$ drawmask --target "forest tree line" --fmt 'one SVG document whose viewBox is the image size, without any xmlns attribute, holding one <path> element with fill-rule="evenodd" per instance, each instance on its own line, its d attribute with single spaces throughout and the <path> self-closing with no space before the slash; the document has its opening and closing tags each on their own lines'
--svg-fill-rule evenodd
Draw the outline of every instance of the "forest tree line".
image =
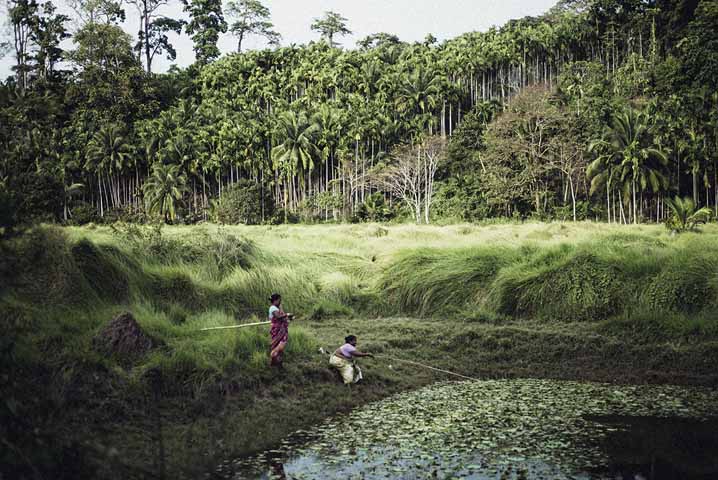
<svg viewBox="0 0 718 480">
<path fill-rule="evenodd" d="M 310 25 L 321 38 L 306 45 L 242 51 L 242 40 L 253 34 L 278 43 L 268 10 L 257 0 L 184 0 L 189 20 L 170 19 L 157 13 L 164 0 L 74 0 L 75 23 L 48 2 L 8 0 L 9 50 L 15 59 L 14 74 L 0 85 L 0 220 L 4 226 L 32 221 L 144 221 L 159 216 L 168 222 L 212 220 L 241 222 L 411 219 L 427 223 L 436 218 L 476 221 L 492 217 L 582 219 L 629 223 L 664 220 L 674 197 L 687 197 L 696 209 L 705 206 L 718 214 L 718 36 L 718 3 L 714 0 L 563 0 L 543 16 L 522 18 L 484 32 L 471 32 L 439 43 L 431 34 L 422 42 L 407 43 L 386 32 L 365 37 L 352 50 L 339 46 L 340 37 L 350 33 L 350 21 L 330 11 Z M 151 67 L 156 56 L 176 57 L 166 33 L 173 31 L 192 36 L 197 61 L 189 67 L 156 74 Z M 237 52 L 221 56 L 216 42 L 224 31 L 237 36 Z M 121 28 L 128 7 L 140 13 L 140 31 L 134 35 Z M 72 39 L 72 49 L 60 48 L 66 39 Z"/>
</svg>

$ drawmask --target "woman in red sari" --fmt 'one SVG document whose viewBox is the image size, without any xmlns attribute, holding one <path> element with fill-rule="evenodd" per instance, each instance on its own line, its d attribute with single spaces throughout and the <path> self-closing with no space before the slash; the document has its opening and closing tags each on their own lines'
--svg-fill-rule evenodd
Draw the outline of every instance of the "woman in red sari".
<svg viewBox="0 0 718 480">
<path fill-rule="evenodd" d="M 268 315 L 271 324 L 270 335 L 271 339 L 270 354 L 270 366 L 276 366 L 281 367 L 283 360 L 283 352 L 288 341 L 288 322 L 293 319 L 294 315 L 283 312 L 281 308 L 281 296 L 277 293 L 273 293 L 270 298 L 270 305 Z"/>
</svg>

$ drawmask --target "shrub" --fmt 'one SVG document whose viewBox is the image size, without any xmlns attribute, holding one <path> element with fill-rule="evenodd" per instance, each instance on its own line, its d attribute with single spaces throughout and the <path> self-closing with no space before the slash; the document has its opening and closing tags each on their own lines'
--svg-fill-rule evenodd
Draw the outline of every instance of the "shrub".
<svg viewBox="0 0 718 480">
<path fill-rule="evenodd" d="M 279 208 L 274 211 L 273 215 L 269 219 L 269 223 L 273 225 L 278 225 L 286 223 L 291 224 L 298 224 L 301 219 L 299 215 L 294 212 L 288 211 L 283 208 Z"/>
<path fill-rule="evenodd" d="M 333 220 L 338 220 L 341 212 L 344 206 L 343 197 L 339 194 L 326 191 L 316 194 L 316 206 L 320 209 L 331 213 Z"/>
<path fill-rule="evenodd" d="M 297 210 L 301 223 L 309 224 L 316 223 L 324 219 L 322 213 L 318 206 L 316 197 L 312 195 L 299 202 Z"/>
<path fill-rule="evenodd" d="M 380 192 L 374 192 L 366 198 L 366 199 L 359 207 L 357 213 L 358 218 L 363 221 L 379 222 L 391 219 L 394 215 L 392 211 L 387 204 L 383 194 Z"/>
<path fill-rule="evenodd" d="M 85 225 L 91 222 L 97 222 L 99 218 L 96 208 L 92 204 L 80 201 L 71 209 L 70 223 L 74 225 Z"/>
<path fill-rule="evenodd" d="M 261 188 L 261 184 L 243 179 L 231 186 L 226 188 L 222 195 L 217 208 L 217 217 L 220 222 L 230 224 L 244 224 L 253 225 L 261 223 L 263 219 L 272 218 L 274 203 L 271 197 L 270 189 L 266 187 Z"/>
<path fill-rule="evenodd" d="M 27 172 L 18 177 L 17 183 L 10 186 L 9 190 L 15 192 L 16 214 L 18 219 L 23 223 L 31 223 L 35 221 L 56 221 L 60 219 L 62 214 L 65 191 L 61 182 L 51 175 L 32 172 Z"/>
<path fill-rule="evenodd" d="M 143 224 L 148 223 L 151 219 L 144 209 L 134 207 L 134 206 L 129 205 L 127 206 L 110 208 L 106 210 L 103 217 L 98 220 L 105 224 L 111 224 L 119 222 L 137 224 Z"/>
<path fill-rule="evenodd" d="M 9 234 L 13 229 L 17 223 L 15 200 L 6 186 L 4 182 L 0 182 L 0 238 L 5 235 Z"/>
<path fill-rule="evenodd" d="M 480 183 L 475 176 L 467 176 L 463 181 L 458 181 L 452 178 L 441 182 L 437 182 L 436 191 L 432 205 L 432 215 L 441 218 L 452 218 L 459 219 L 463 221 L 478 221 L 488 218 L 491 212 L 486 193 L 479 188 Z"/>
</svg>

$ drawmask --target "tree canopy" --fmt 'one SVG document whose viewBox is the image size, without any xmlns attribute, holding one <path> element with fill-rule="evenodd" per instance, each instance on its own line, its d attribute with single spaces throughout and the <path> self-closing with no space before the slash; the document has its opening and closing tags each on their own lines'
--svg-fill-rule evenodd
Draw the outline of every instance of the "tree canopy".
<svg viewBox="0 0 718 480">
<path fill-rule="evenodd" d="M 162 165 L 176 167 L 172 177 L 181 179 L 169 221 L 209 219 L 223 192 L 241 181 L 255 182 L 287 219 L 295 212 L 316 220 L 334 218 L 340 210 L 346 219 L 361 219 L 360 213 L 391 207 L 390 215 L 427 222 L 437 215 L 472 221 L 497 216 L 600 220 L 622 222 L 661 221 L 671 214 L 665 200 L 689 194 L 696 208 L 718 209 L 718 94 L 714 76 L 715 2 L 620 2 L 613 0 L 563 0 L 542 16 L 517 19 L 483 32 L 471 32 L 440 42 L 428 34 L 426 41 L 407 43 L 389 33 L 375 33 L 357 42 L 357 49 L 337 47 L 336 38 L 350 33 L 347 19 L 332 11 L 311 23 L 326 41 L 279 47 L 269 10 L 258 0 L 236 0 L 225 5 L 213 0 L 184 0 L 188 21 L 162 16 L 163 0 L 130 0 L 140 14 L 140 31 L 134 36 L 116 23 L 125 15 L 120 4 L 108 0 L 78 1 L 73 4 L 81 21 L 72 36 L 73 47 L 63 51 L 71 20 L 46 3 L 11 0 L 11 47 L 16 60 L 13 76 L 0 86 L 0 176 L 7 201 L 17 206 L 29 180 L 44 200 L 27 204 L 18 222 L 48 215 L 30 205 L 60 205 L 49 213 L 58 221 L 72 221 L 74 208 L 94 208 L 101 220 L 133 215 L 148 208 L 146 185 Z M 400 175 L 404 154 L 430 144 L 446 149 L 428 169 L 430 194 L 421 215 L 381 177 L 390 171 Z M 151 68 L 157 54 L 175 55 L 166 33 L 181 30 L 193 39 L 197 62 L 190 67 L 157 74 Z M 220 55 L 218 37 L 225 29 L 237 38 L 237 53 Z M 250 34 L 266 38 L 273 48 L 243 51 L 243 42 Z"/>
</svg>

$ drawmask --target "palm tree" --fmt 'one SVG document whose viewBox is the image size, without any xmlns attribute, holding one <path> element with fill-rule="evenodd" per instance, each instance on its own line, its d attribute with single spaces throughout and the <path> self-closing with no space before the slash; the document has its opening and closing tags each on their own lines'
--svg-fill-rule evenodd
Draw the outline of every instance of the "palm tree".
<svg viewBox="0 0 718 480">
<path fill-rule="evenodd" d="M 683 151 L 685 154 L 684 158 L 690 165 L 690 169 L 692 176 L 692 184 L 693 202 L 698 205 L 699 199 L 699 191 L 698 182 L 701 166 L 705 159 L 705 153 L 704 149 L 705 141 L 704 136 L 700 134 L 692 126 L 687 133 L 687 137 L 683 143 Z"/>
<path fill-rule="evenodd" d="M 596 159 L 588 165 L 586 173 L 591 182 L 589 195 L 593 195 L 602 187 L 606 186 L 607 214 L 608 223 L 611 223 L 612 215 L 611 204 L 611 193 L 614 187 L 614 183 L 616 179 L 617 165 L 615 164 L 613 155 L 604 153 L 598 155 Z M 594 142 L 589 145 L 589 152 L 594 152 L 605 146 L 603 142 Z M 613 216 L 615 219 L 615 211 L 614 209 Z"/>
<path fill-rule="evenodd" d="M 613 116 L 609 127 L 605 132 L 603 138 L 590 146 L 592 150 L 600 146 L 604 152 L 590 165 L 587 173 L 598 185 L 610 179 L 604 176 L 601 180 L 596 180 L 600 174 L 617 173 L 623 184 L 623 193 L 626 198 L 631 197 L 633 223 L 637 223 L 637 193 L 639 189 L 643 192 L 648 186 L 655 193 L 667 188 L 668 181 L 663 172 L 668 164 L 668 158 L 664 151 L 656 147 L 648 128 L 646 117 L 643 113 L 628 109 Z"/>
<path fill-rule="evenodd" d="M 309 121 L 308 117 L 304 112 L 296 113 L 292 111 L 285 111 L 277 117 L 280 142 L 272 150 L 272 156 L 275 166 L 290 185 L 295 174 L 299 176 L 299 184 L 303 185 L 306 171 L 310 173 L 314 167 L 314 159 L 319 157 L 319 151 L 316 145 L 315 140 L 318 129 L 317 125 Z M 285 190 L 285 210 L 287 206 L 287 194 Z"/>
<path fill-rule="evenodd" d="M 164 217 L 165 223 L 171 223 L 176 217 L 176 206 L 181 200 L 183 195 L 186 190 L 186 176 L 179 171 L 179 166 L 174 164 L 165 165 L 161 164 L 155 164 L 152 174 L 148 179 L 144 186 L 148 212 L 151 214 L 158 213 Z"/>
<path fill-rule="evenodd" d="M 666 203 L 669 207 L 673 215 L 672 222 L 678 231 L 692 230 L 698 223 L 705 223 L 712 217 L 712 211 L 707 206 L 696 211 L 696 205 L 690 197 L 683 197 L 675 196 L 673 200 L 667 198 Z"/>
<path fill-rule="evenodd" d="M 80 194 L 84 188 L 84 185 L 81 183 L 73 183 L 69 185 L 63 183 L 64 190 L 63 203 L 63 215 L 64 221 L 68 221 L 68 216 L 72 216 L 68 205 L 71 199 L 76 196 Z"/>
<path fill-rule="evenodd" d="M 414 114 L 419 113 L 423 116 L 427 113 L 431 113 L 436 106 L 440 89 L 441 80 L 439 76 L 425 68 L 420 67 L 413 70 L 404 80 L 399 88 L 397 101 L 399 109 L 405 112 Z"/>
<path fill-rule="evenodd" d="M 119 171 L 123 168 L 125 161 L 129 156 L 131 152 L 131 148 L 122 134 L 123 130 L 121 126 L 116 124 L 106 125 L 97 132 L 95 134 L 88 144 L 87 159 L 94 164 L 94 168 L 97 174 L 99 199 L 100 199 L 100 213 L 102 217 L 104 214 L 102 195 L 103 186 L 102 173 L 106 168 L 109 174 L 116 170 Z M 111 195 L 113 205 L 119 203 L 119 195 L 114 192 Z M 112 190 L 112 183 L 110 180 L 110 190 Z"/>
<path fill-rule="evenodd" d="M 334 153 L 336 149 L 341 131 L 341 119 L 338 111 L 329 104 L 323 103 L 317 110 L 313 118 L 314 122 L 317 126 L 318 135 L 316 144 L 321 153 L 321 157 L 325 164 L 325 177 L 324 186 L 327 190 L 330 180 L 330 174 L 333 170 L 334 164 Z"/>
</svg>

